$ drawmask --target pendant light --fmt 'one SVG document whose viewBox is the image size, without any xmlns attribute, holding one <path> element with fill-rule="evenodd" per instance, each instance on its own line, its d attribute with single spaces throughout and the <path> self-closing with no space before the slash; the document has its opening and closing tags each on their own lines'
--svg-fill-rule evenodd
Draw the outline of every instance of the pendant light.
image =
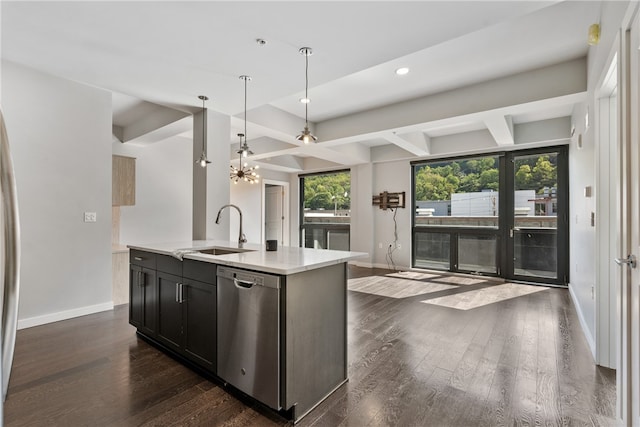
<svg viewBox="0 0 640 427">
<path fill-rule="evenodd" d="M 202 118 L 203 125 L 202 126 L 202 152 L 199 158 L 195 163 L 199 164 L 202 168 L 206 168 L 207 164 L 211 163 L 206 156 L 206 126 L 205 103 L 208 99 L 208 97 L 203 95 L 197 97 L 202 100 L 203 105 L 202 110 L 203 113 Z"/>
<path fill-rule="evenodd" d="M 259 182 L 259 176 L 255 171 L 260 167 L 257 165 L 252 167 L 248 167 L 248 163 L 242 163 L 242 158 L 254 153 L 250 150 L 246 141 L 247 123 L 246 117 L 247 105 L 247 82 L 251 80 L 251 76 L 241 75 L 239 78 L 244 81 L 244 133 L 239 133 L 237 134 L 240 140 L 240 148 L 237 152 L 239 155 L 239 164 L 238 169 L 231 164 L 230 179 L 236 184 L 241 180 L 252 184 Z"/>
<path fill-rule="evenodd" d="M 303 142 L 307 144 L 312 141 L 316 142 L 317 138 L 310 132 L 308 125 L 308 103 L 311 101 L 308 97 L 308 57 L 312 55 L 312 49 L 309 47 L 303 47 L 299 49 L 299 53 L 305 56 L 305 98 L 301 99 L 300 101 L 305 104 L 305 125 L 304 129 L 300 135 L 298 135 L 296 139 Z"/>
</svg>

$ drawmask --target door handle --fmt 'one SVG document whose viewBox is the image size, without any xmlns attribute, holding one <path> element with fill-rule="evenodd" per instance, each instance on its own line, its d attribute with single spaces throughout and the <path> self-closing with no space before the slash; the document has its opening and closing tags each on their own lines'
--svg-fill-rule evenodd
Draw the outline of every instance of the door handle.
<svg viewBox="0 0 640 427">
<path fill-rule="evenodd" d="M 176 303 L 182 304 L 184 302 L 183 291 L 183 284 L 181 283 L 176 283 L 176 295 L 175 299 Z"/>
<path fill-rule="evenodd" d="M 240 280 L 234 277 L 233 281 L 236 288 L 240 288 L 249 289 L 255 285 L 257 281 L 250 281 Z"/>
<path fill-rule="evenodd" d="M 637 264 L 637 260 L 635 256 L 636 255 L 630 254 L 625 259 L 621 258 L 616 258 L 614 259 L 617 265 L 628 265 L 632 268 L 636 268 Z"/>
</svg>

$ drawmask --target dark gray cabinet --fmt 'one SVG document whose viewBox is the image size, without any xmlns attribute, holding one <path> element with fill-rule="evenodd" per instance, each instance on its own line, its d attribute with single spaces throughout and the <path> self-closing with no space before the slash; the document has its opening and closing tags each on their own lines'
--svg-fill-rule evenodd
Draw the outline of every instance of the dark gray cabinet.
<svg viewBox="0 0 640 427">
<path fill-rule="evenodd" d="M 155 336 L 157 323 L 157 291 L 156 282 L 155 259 L 154 254 L 132 250 L 130 254 L 130 273 L 129 271 L 130 293 L 129 320 L 131 325 L 135 326 L 140 331 L 151 336 Z"/>
<path fill-rule="evenodd" d="M 183 318 L 183 344 L 185 353 L 191 359 L 215 373 L 216 367 L 216 309 L 217 293 L 215 284 L 199 282 L 184 277 L 182 294 Z"/>
<path fill-rule="evenodd" d="M 216 371 L 216 306 L 217 296 L 216 285 L 216 264 L 190 260 L 181 261 L 169 256 L 136 251 L 131 258 L 131 290 L 130 323 L 137 327 L 139 331 L 156 340 L 166 348 L 194 362 L 213 373 Z M 139 275 L 144 271 L 146 282 L 152 286 L 137 287 Z M 137 319 L 153 320 L 153 326 L 146 326 L 144 321 Z M 146 299 L 154 304 L 137 303 Z M 147 265 L 145 268 L 134 263 Z"/>
<path fill-rule="evenodd" d="M 159 295 L 158 302 L 158 339 L 164 344 L 170 348 L 177 351 L 181 349 L 182 334 L 183 330 L 182 321 L 182 305 L 179 301 L 180 295 L 180 288 L 182 285 L 182 277 L 158 271 L 158 291 Z"/>
</svg>

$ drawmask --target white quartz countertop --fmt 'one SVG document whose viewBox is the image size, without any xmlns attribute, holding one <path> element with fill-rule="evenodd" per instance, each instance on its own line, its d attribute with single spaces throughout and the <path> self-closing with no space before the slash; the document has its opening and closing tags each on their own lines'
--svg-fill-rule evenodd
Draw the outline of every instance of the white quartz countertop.
<svg viewBox="0 0 640 427">
<path fill-rule="evenodd" d="M 238 243 L 218 240 L 199 240 L 195 241 L 145 244 L 141 245 L 128 245 L 129 248 L 178 257 L 182 259 L 190 259 L 258 271 L 282 275 L 287 275 L 320 268 L 367 256 L 368 253 L 330 250 L 321 250 L 305 248 L 284 246 L 278 246 L 277 251 L 266 251 L 264 245 L 245 243 L 242 248 L 244 252 L 221 255 L 210 255 L 194 251 L 212 248 L 238 250 Z"/>
</svg>

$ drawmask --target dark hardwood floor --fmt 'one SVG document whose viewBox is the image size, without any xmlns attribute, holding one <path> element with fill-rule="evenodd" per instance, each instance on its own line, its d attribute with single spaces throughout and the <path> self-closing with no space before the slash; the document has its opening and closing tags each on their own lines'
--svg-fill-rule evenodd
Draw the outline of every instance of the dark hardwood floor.
<svg viewBox="0 0 640 427">
<path fill-rule="evenodd" d="M 349 382 L 334 393 L 298 424 L 304 426 L 372 425 L 413 426 L 576 425 L 611 425 L 615 404 L 615 371 L 595 367 L 567 290 L 552 288 L 466 310 L 424 303 L 425 298 L 470 292 L 494 284 L 482 282 L 404 298 L 394 298 L 349 290 Z M 224 390 L 220 384 L 202 377 L 137 337 L 134 328 L 127 324 L 127 306 L 118 306 L 115 310 L 19 331 L 8 397 L 4 407 L 6 426 L 184 426 L 191 425 L 263 426 L 288 424 L 285 420 Z M 382 275 L 389 271 L 351 268 L 350 277 Z"/>
</svg>

